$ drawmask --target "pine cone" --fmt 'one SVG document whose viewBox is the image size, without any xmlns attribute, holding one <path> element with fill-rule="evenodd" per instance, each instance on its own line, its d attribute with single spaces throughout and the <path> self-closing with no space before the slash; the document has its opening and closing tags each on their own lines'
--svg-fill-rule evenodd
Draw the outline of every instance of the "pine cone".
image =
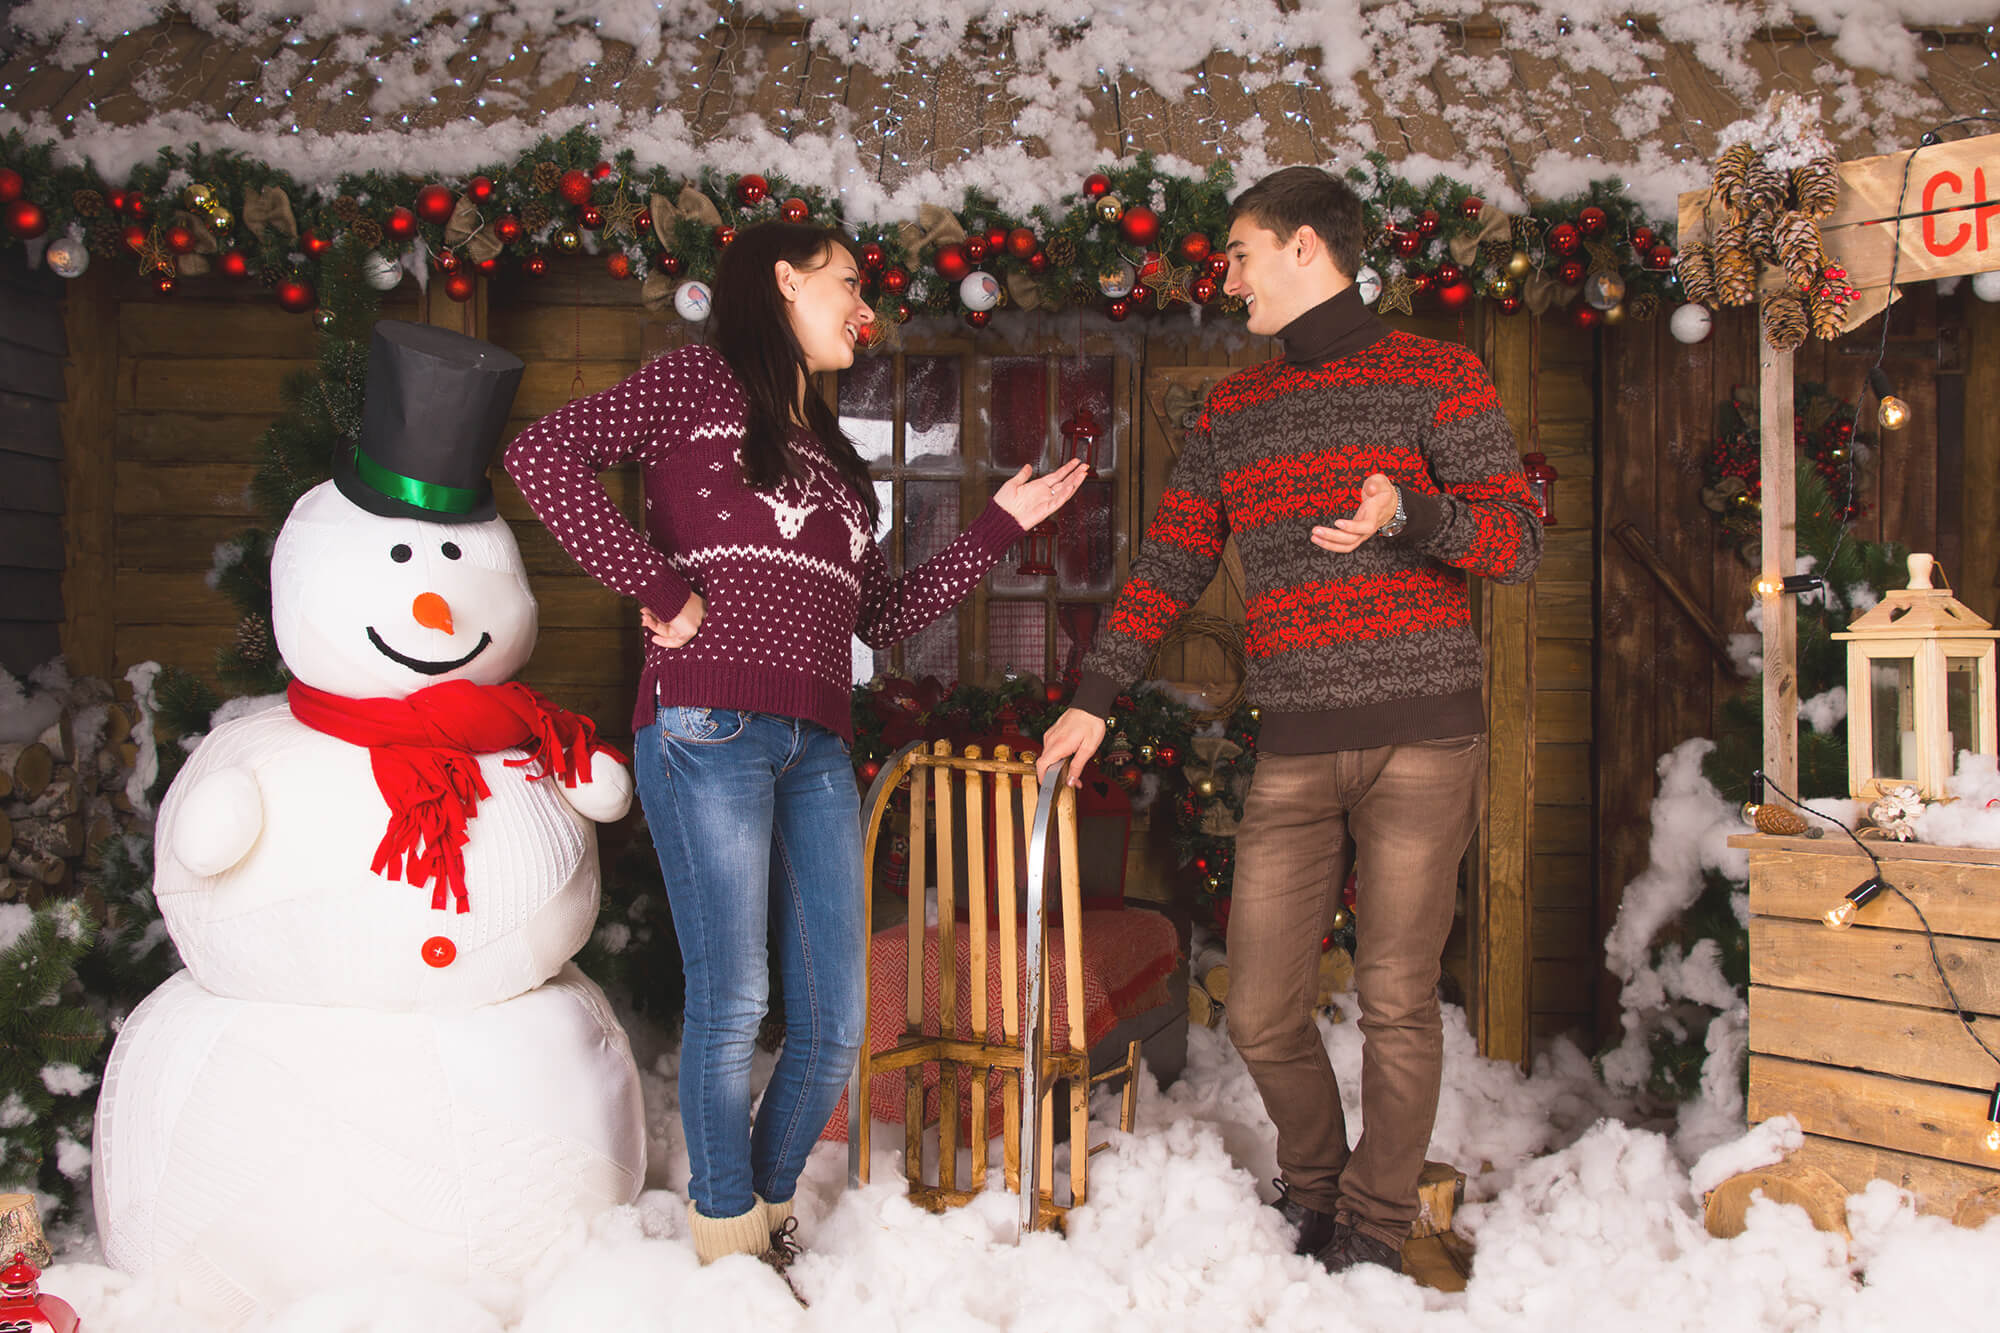
<svg viewBox="0 0 2000 1333">
<path fill-rule="evenodd" d="M 1717 301 L 1724 305 L 1743 305 L 1755 300 L 1759 264 L 1747 246 L 1746 229 L 1740 224 L 1729 224 L 1717 229 L 1711 249 L 1712 268 Z"/>
<path fill-rule="evenodd" d="M 1776 213 L 1785 208 L 1788 183 L 1786 176 L 1771 166 L 1760 153 L 1746 171 L 1743 192 L 1748 211 Z"/>
<path fill-rule="evenodd" d="M 1629 319 L 1639 322 L 1649 321 L 1656 317 L 1660 308 L 1660 298 L 1655 292 L 1645 291 L 1631 297 L 1625 303 Z"/>
<path fill-rule="evenodd" d="M 1744 234 L 1746 246 L 1752 256 L 1761 262 L 1780 263 L 1780 255 L 1777 234 L 1778 214 L 1774 211 L 1760 209 L 1749 216 L 1744 225 Z"/>
<path fill-rule="evenodd" d="M 549 224 L 553 217 L 550 207 L 538 200 L 527 202 L 521 211 L 521 223 L 529 234 L 536 233 Z"/>
<path fill-rule="evenodd" d="M 1749 211 L 1745 196 L 1746 178 L 1751 164 L 1759 160 L 1756 150 L 1746 143 L 1738 143 L 1722 153 L 1717 159 L 1712 180 L 1712 188 L 1715 198 L 1725 209 L 1738 214 Z"/>
<path fill-rule="evenodd" d="M 561 168 L 554 163 L 545 160 L 536 162 L 532 177 L 535 190 L 545 193 L 554 192 L 560 184 L 563 173 Z"/>
<path fill-rule="evenodd" d="M 1820 156 L 1791 172 L 1791 182 L 1798 209 L 1817 218 L 1829 216 L 1837 208 L 1839 193 L 1839 181 L 1837 163 L 1831 156 Z"/>
<path fill-rule="evenodd" d="M 89 235 L 89 248 L 99 254 L 116 254 L 123 249 L 122 231 L 115 221 L 107 218 L 99 220 L 92 225 Z"/>
<path fill-rule="evenodd" d="M 384 234 L 380 224 L 369 218 L 363 217 L 355 220 L 350 227 L 351 234 L 361 245 L 372 249 L 381 243 Z"/>
<path fill-rule="evenodd" d="M 1076 261 L 1077 249 L 1074 237 L 1067 233 L 1057 233 L 1049 238 L 1045 246 L 1045 252 L 1051 264 L 1061 267 L 1067 267 Z"/>
<path fill-rule="evenodd" d="M 102 195 L 94 189 L 82 189 L 75 192 L 72 199 L 73 209 L 80 218 L 93 219 L 102 215 L 105 208 L 105 202 Z"/>
<path fill-rule="evenodd" d="M 1765 337 L 1772 347 L 1781 351 L 1795 350 L 1804 343 L 1810 330 L 1810 323 L 1803 298 L 1798 293 L 1788 290 L 1780 290 L 1767 297 L 1763 304 L 1762 321 Z"/>
<path fill-rule="evenodd" d="M 1793 286 L 1803 293 L 1814 292 L 1820 285 L 1820 273 L 1827 263 L 1818 226 L 1810 215 L 1797 211 L 1788 211 L 1780 216 L 1774 231 L 1779 257 Z"/>
<path fill-rule="evenodd" d="M 1710 247 L 1707 242 L 1694 242 L 1683 248 L 1675 259 L 1675 270 L 1687 299 L 1692 302 L 1712 306 L 1716 303 L 1716 285 Z"/>
<path fill-rule="evenodd" d="M 1505 265 L 1511 258 L 1514 248 L 1511 240 L 1492 239 L 1481 243 L 1478 253 L 1479 265 L 1484 268 L 1489 268 L 1499 265 Z"/>
<path fill-rule="evenodd" d="M 335 217 L 343 223 L 352 224 L 360 217 L 360 205 L 351 195 L 340 195 L 331 204 L 331 210 Z"/>
<path fill-rule="evenodd" d="M 1843 333 L 1846 320 L 1845 304 L 1834 297 L 1830 288 L 1822 283 L 1807 295 L 1806 300 L 1812 336 L 1822 341 L 1833 342 Z"/>
<path fill-rule="evenodd" d="M 243 663 L 252 667 L 266 666 L 275 656 L 275 645 L 270 620 L 260 613 L 253 613 L 240 620 L 235 637 L 235 651 Z"/>
</svg>

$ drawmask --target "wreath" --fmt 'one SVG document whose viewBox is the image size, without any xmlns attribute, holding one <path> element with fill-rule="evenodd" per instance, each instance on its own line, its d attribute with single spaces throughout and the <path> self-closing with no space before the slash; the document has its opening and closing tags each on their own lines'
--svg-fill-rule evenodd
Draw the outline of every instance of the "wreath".
<svg viewBox="0 0 2000 1333">
<path fill-rule="evenodd" d="M 1756 396 L 1738 386 L 1718 409 L 1716 436 L 1703 465 L 1702 501 L 1737 542 L 1738 553 L 1754 568 L 1761 558 L 1761 434 Z M 1856 408 L 1819 383 L 1802 383 L 1794 389 L 1794 445 L 1835 498 L 1835 515 L 1842 524 L 1851 524 L 1866 513 L 1866 505 L 1857 498 L 1863 487 L 1860 474 L 1873 456 L 1873 437 L 1856 428 Z"/>
</svg>

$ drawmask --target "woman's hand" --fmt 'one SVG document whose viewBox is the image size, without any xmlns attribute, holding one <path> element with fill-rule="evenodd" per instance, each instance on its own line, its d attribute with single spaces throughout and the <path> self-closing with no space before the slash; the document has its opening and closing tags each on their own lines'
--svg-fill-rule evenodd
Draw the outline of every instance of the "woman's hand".
<svg viewBox="0 0 2000 1333">
<path fill-rule="evenodd" d="M 998 490 L 994 499 L 1024 530 L 1033 528 L 1053 514 L 1073 496 L 1090 474 L 1090 470 L 1082 460 L 1072 460 L 1044 477 L 1033 478 L 1031 466 L 1024 466 Z"/>
<path fill-rule="evenodd" d="M 649 609 L 641 607 L 642 626 L 654 642 L 663 648 L 674 649 L 683 646 L 695 636 L 705 616 L 705 603 L 698 594 L 690 594 L 688 600 L 672 620 L 663 621 Z"/>
</svg>

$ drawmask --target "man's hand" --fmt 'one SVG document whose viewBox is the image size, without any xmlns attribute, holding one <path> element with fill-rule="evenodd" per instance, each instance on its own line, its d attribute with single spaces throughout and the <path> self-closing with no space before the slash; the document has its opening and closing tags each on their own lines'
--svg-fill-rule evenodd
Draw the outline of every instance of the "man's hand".
<svg viewBox="0 0 2000 1333">
<path fill-rule="evenodd" d="M 664 648 L 675 649 L 683 646 L 695 636 L 705 616 L 705 603 L 699 595 L 691 593 L 687 601 L 671 621 L 663 621 L 647 608 L 641 607 L 642 626 L 655 643 Z"/>
<path fill-rule="evenodd" d="M 1046 782 L 1048 774 L 1065 758 L 1073 760 L 1068 776 L 1069 786 L 1080 787 L 1083 768 L 1103 742 L 1107 728 L 1104 720 L 1086 711 L 1073 707 L 1066 710 L 1045 733 L 1036 766 L 1037 782 Z"/>
<path fill-rule="evenodd" d="M 1352 552 L 1370 538 L 1394 516 L 1396 505 L 1396 488 L 1385 475 L 1378 473 L 1369 476 L 1363 483 L 1360 502 L 1354 517 L 1336 520 L 1331 527 L 1317 526 L 1312 529 L 1311 538 L 1314 544 L 1322 549 L 1339 553 Z"/>
</svg>

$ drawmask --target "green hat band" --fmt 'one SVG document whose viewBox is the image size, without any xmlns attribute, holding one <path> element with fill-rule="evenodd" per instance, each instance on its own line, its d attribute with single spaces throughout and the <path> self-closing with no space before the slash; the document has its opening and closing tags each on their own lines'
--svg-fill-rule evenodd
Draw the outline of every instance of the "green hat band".
<svg viewBox="0 0 2000 1333">
<path fill-rule="evenodd" d="M 394 472 L 378 463 L 357 447 L 354 456 L 355 474 L 373 489 L 387 496 L 423 509 L 456 514 L 469 513 L 479 505 L 481 496 L 479 491 L 427 482 Z"/>
</svg>

